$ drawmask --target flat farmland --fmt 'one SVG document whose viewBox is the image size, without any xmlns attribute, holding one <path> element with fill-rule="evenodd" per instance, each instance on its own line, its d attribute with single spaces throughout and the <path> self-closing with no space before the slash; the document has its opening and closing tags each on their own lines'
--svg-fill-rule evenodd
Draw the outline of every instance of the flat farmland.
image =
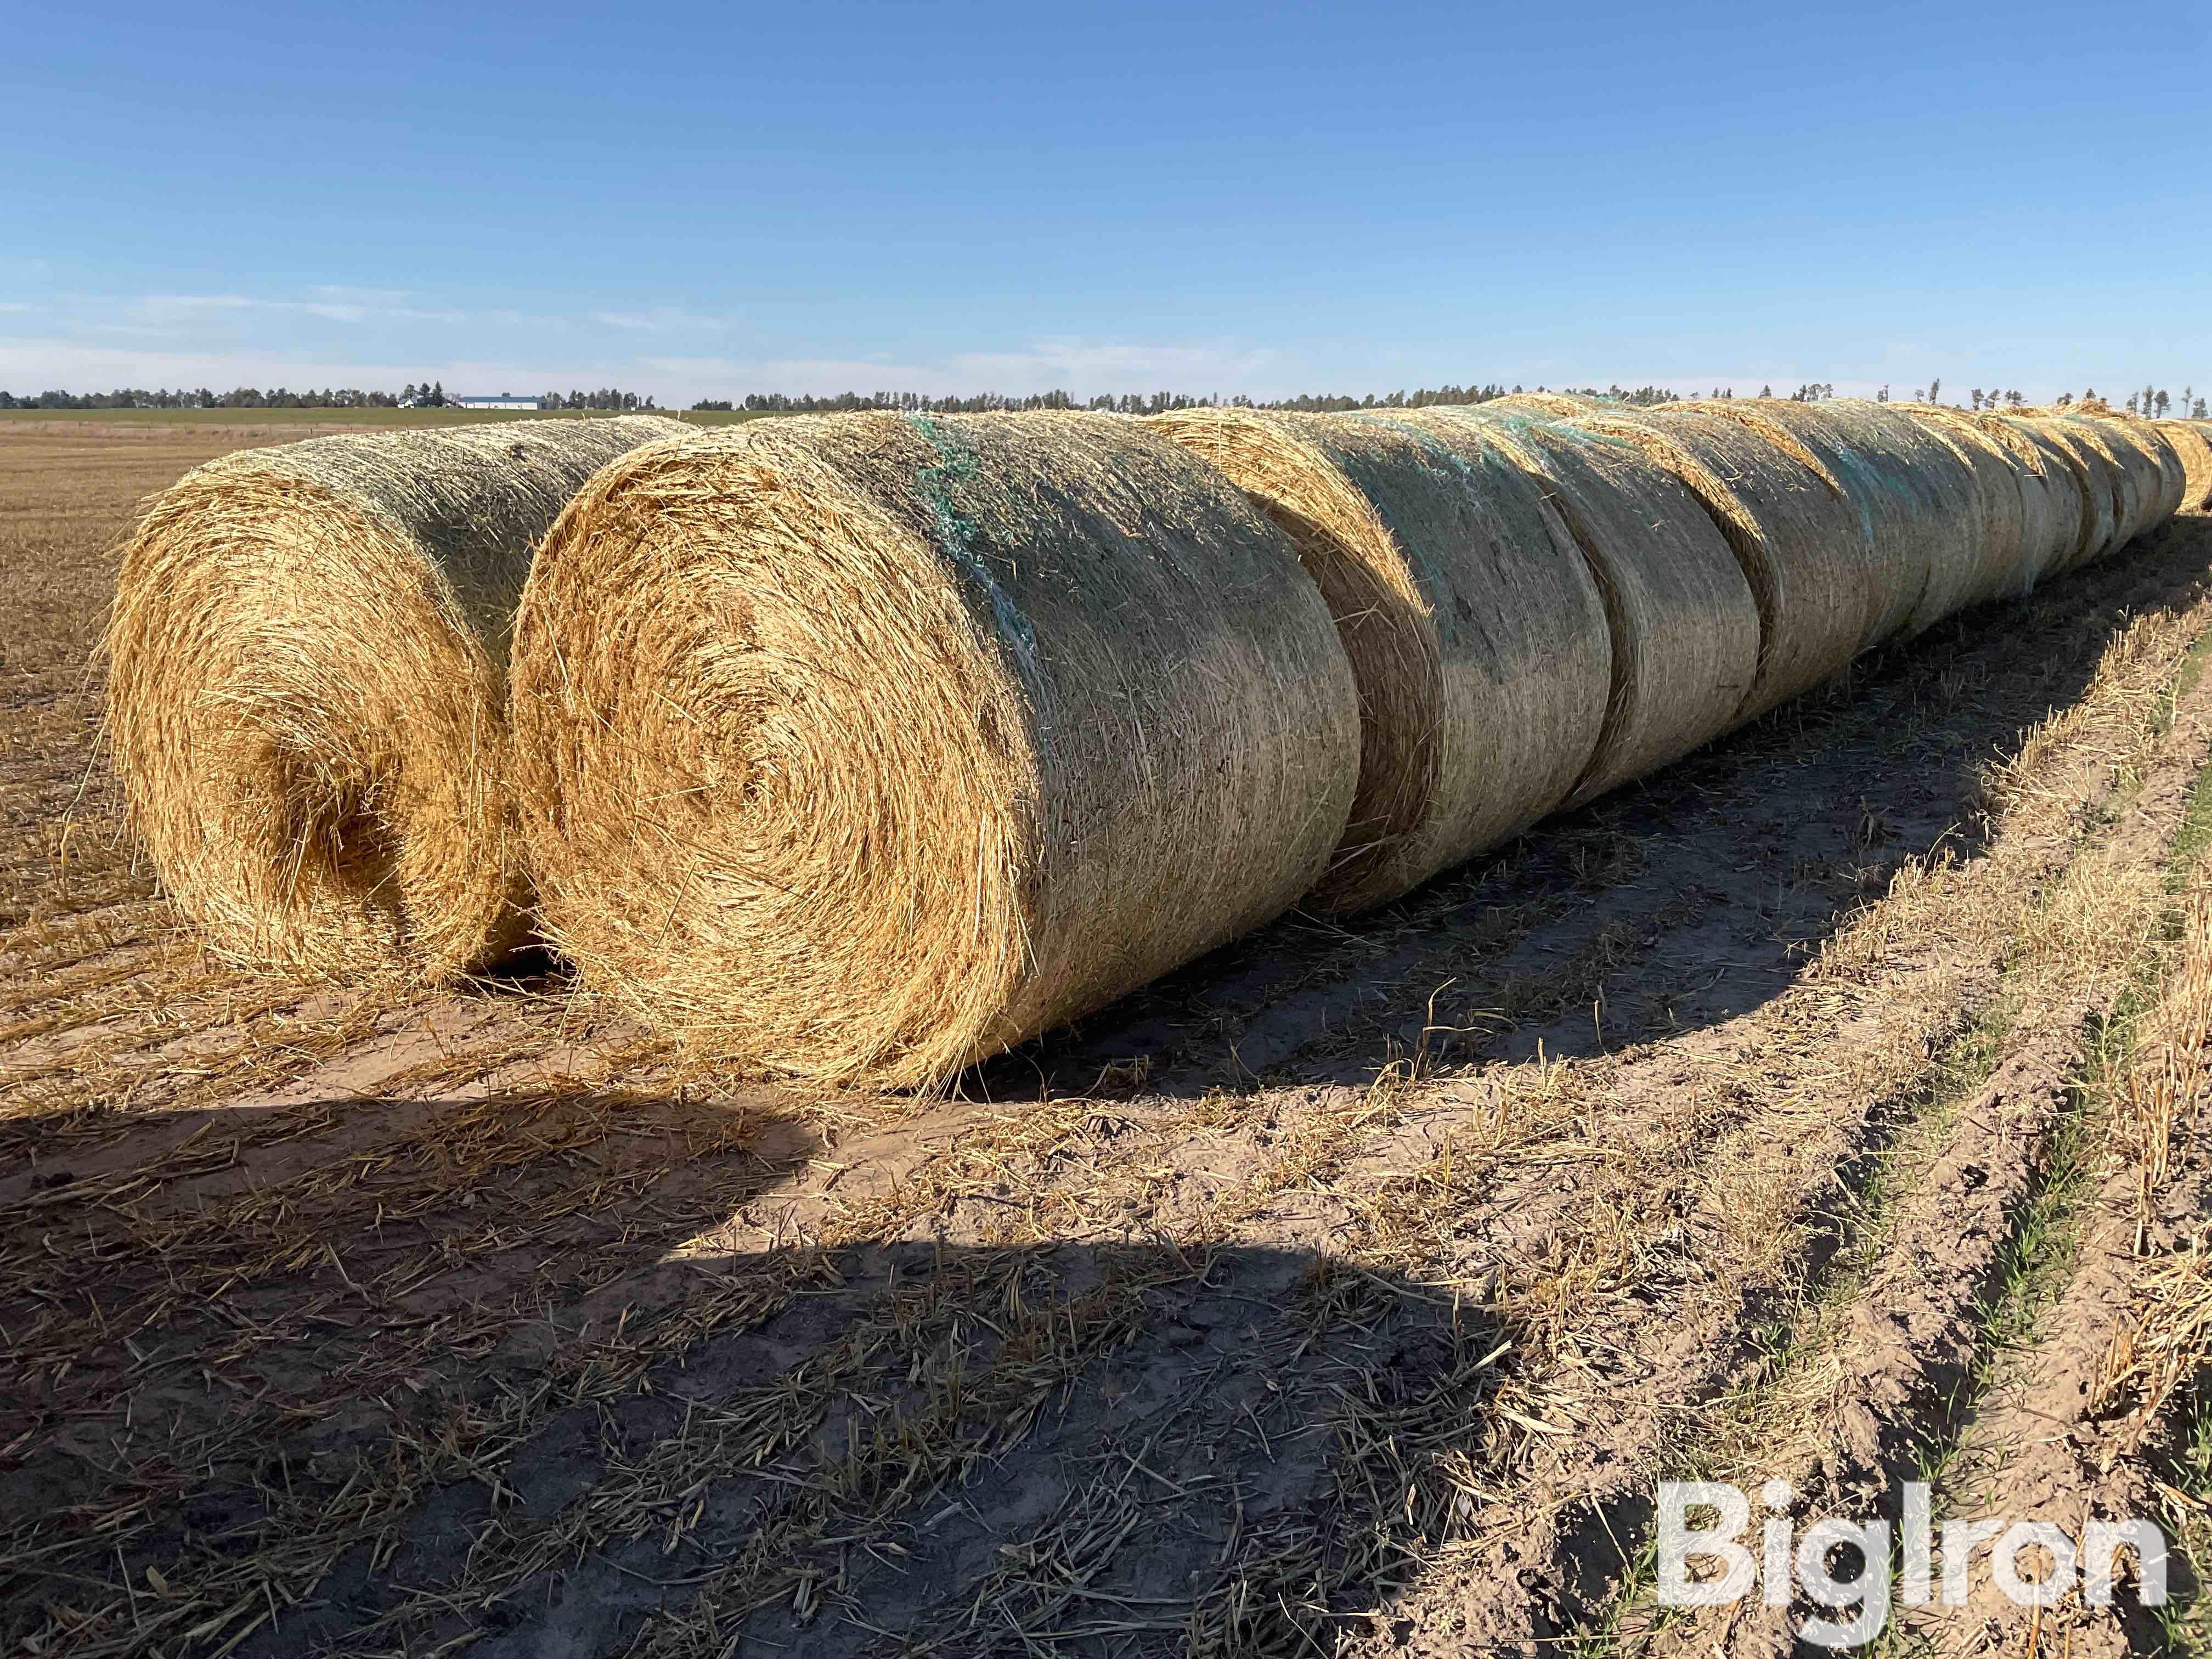
<svg viewBox="0 0 2212 1659">
<path fill-rule="evenodd" d="M 2211 518 L 2194 514 L 2021 603 L 1972 610 L 1684 762 L 1350 924 L 1294 915 L 966 1079 L 946 1101 L 775 1087 L 696 1067 L 536 959 L 461 994 L 263 979 L 207 957 L 155 890 L 101 763 L 99 639 L 133 503 L 204 459 L 352 421 L 225 418 L 0 418 L 0 1647 L 34 1654 L 1247 1655 L 1789 1651 L 1788 1608 L 1661 1607 L 1649 1548 L 1657 1480 L 1788 1479 L 1797 1518 L 1893 1512 L 1899 1482 L 1929 1480 L 1937 1516 L 2148 1516 L 2179 1542 L 2169 1605 L 2021 1610 L 1972 1572 L 1966 1606 L 1900 1609 L 1896 1642 L 1935 1651 L 2148 1652 L 2212 1638 L 2192 1563 L 2212 1541 L 2205 1039 L 2212 1018 Z"/>
</svg>

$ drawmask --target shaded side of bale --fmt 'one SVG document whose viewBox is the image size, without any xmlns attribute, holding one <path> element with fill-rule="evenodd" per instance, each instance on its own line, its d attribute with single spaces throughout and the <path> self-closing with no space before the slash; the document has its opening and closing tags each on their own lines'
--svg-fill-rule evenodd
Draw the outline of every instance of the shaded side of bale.
<svg viewBox="0 0 2212 1659">
<path fill-rule="evenodd" d="M 2108 422 L 2129 444 L 2142 453 L 2158 471 L 2158 486 L 2151 511 L 2139 534 L 2159 526 L 2181 510 L 2188 491 L 2187 465 L 2170 434 L 2156 422 L 2136 418 L 2116 418 Z"/>
<path fill-rule="evenodd" d="M 507 784 L 506 674 L 513 618 L 534 545 L 583 483 L 607 462 L 644 444 L 687 434 L 681 422 L 641 416 L 339 435 L 228 456 L 194 471 L 151 502 L 125 550 L 108 637 L 110 738 L 133 822 L 167 891 L 221 955 L 319 975 L 393 971 L 441 980 L 484 967 L 527 937 L 527 885 L 514 842 Z"/>
<path fill-rule="evenodd" d="M 1583 776 L 1602 735 L 1612 676 L 1612 642 L 1601 593 L 1569 530 L 1528 475 L 1478 428 L 1432 430 L 1394 419 L 1201 410 L 1156 417 L 1161 429 L 1220 470 L 1289 533 L 1337 620 L 1361 690 L 1360 787 L 1342 851 L 1315 896 L 1324 907 L 1344 912 L 1388 901 L 1558 807 Z"/>
<path fill-rule="evenodd" d="M 1359 764 L 1357 692 L 1333 621 L 1291 546 L 1223 477 L 1141 422 L 1103 415 L 909 417 L 886 413 L 755 422 L 635 456 L 599 475 L 556 524 L 537 562 L 519 618 L 514 691 L 520 801 L 548 933 L 586 977 L 700 1051 L 802 1077 L 927 1087 L 980 1058 L 1077 1017 L 1282 913 L 1322 876 L 1341 837 Z"/>
<path fill-rule="evenodd" d="M 2184 489 L 2179 510 L 2199 511 L 2212 504 L 2212 425 L 2191 420 L 2161 420 L 2154 423 L 2170 443 L 2184 469 Z"/>
<path fill-rule="evenodd" d="M 2058 451 L 2073 471 L 2081 495 L 2082 518 L 2078 538 L 2069 553 L 2045 575 L 2061 574 L 2101 557 L 2117 547 L 2124 503 L 2123 488 L 2115 463 L 2078 429 L 2061 419 L 2042 416 L 2003 417 L 2018 422 Z"/>
<path fill-rule="evenodd" d="M 2124 431 L 2117 422 L 2089 416 L 2071 415 L 2057 417 L 2053 424 L 2072 434 L 2107 464 L 2114 486 L 2115 527 L 2109 553 L 2126 545 L 2157 521 L 2159 502 L 2164 483 L 2157 460 Z"/>
<path fill-rule="evenodd" d="M 1665 405 L 1653 411 L 1653 418 L 1669 422 L 1698 414 L 1729 418 L 1830 479 L 1858 510 L 1868 568 L 1869 613 L 1858 648 L 1869 649 L 1900 635 L 1929 591 L 1932 571 L 1946 556 L 1946 516 L 1930 498 L 1930 486 L 1916 479 L 1882 432 L 1869 431 L 1864 422 L 1846 419 L 1836 401 L 1817 405 L 1772 399 L 1719 399 Z M 1946 453 L 1949 471 L 1963 481 L 1964 468 Z M 1932 439 L 1922 435 L 1924 447 L 1941 450 Z"/>
<path fill-rule="evenodd" d="M 2021 484 L 2022 466 L 2008 447 L 1982 428 L 1978 419 L 1966 412 L 1940 404 L 1907 404 L 1890 405 L 1917 422 L 1951 451 L 1968 471 L 1978 556 L 1962 588 L 1950 596 L 1952 611 L 1996 599 L 2023 595 L 2032 585 L 2034 560 L 2027 544 L 2027 517 L 2041 507 L 2040 498 L 2032 509 L 2027 497 L 2037 486 Z"/>
<path fill-rule="evenodd" d="M 1596 751 L 1569 800 L 1583 801 L 1674 761 L 1729 728 L 1753 686 L 1758 667 L 1759 627 L 1757 601 L 1730 546 L 1686 486 L 1631 442 L 1568 425 L 1449 407 L 1407 411 L 1405 420 L 1448 437 L 1475 422 L 1544 487 L 1596 578 L 1611 632 L 1613 672 L 1607 720 Z"/>
<path fill-rule="evenodd" d="M 1760 655 L 1751 688 L 1735 715 L 1739 722 L 1754 718 L 1841 671 L 1856 653 L 1873 603 L 1871 558 L 1860 513 L 1832 477 L 1794 450 L 1765 441 L 1740 422 L 1707 413 L 1680 413 L 1664 420 L 1607 413 L 1577 416 L 1571 424 L 1633 444 L 1695 495 L 1731 547 L 1758 605 Z"/>
<path fill-rule="evenodd" d="M 2014 592 L 2024 594 L 2071 560 L 2091 529 L 2081 471 L 2053 440 L 2027 421 L 1997 414 L 1973 414 L 1965 416 L 2012 456 L 2022 499 L 2023 514 L 2019 585 Z"/>
</svg>

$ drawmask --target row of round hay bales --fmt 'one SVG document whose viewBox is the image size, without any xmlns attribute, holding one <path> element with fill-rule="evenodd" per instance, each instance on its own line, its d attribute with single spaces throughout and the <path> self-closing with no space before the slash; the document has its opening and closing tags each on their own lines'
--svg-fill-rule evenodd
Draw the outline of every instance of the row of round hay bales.
<svg viewBox="0 0 2212 1659">
<path fill-rule="evenodd" d="M 1554 502 L 1486 433 L 1349 415 L 1304 416 L 1210 408 L 1158 417 L 1152 428 L 1227 478 L 1285 534 L 1333 613 L 1359 691 L 1358 779 L 1346 836 L 1316 896 L 1328 908 L 1350 910 L 1391 898 L 1553 811 L 1582 782 L 1600 748 L 1619 678 L 1605 597 Z"/>
<path fill-rule="evenodd" d="M 1967 604 L 2019 592 L 2153 523 L 2191 488 L 2177 446 L 2147 423 L 1988 416 L 1873 404 L 1713 401 L 1642 410 L 1547 395 L 1477 406 L 1306 416 L 1207 409 L 1162 416 L 845 416 L 775 420 L 701 434 L 668 422 L 586 422 L 319 441 L 202 468 L 155 506 L 128 554 L 112 635 L 117 759 L 168 887 L 229 952 L 322 972 L 380 962 L 441 977 L 483 966 L 537 926 L 593 982 L 699 1048 L 769 1071 L 921 1085 L 1107 1002 L 1301 902 L 1341 913 L 1388 901 L 1565 805 L 1645 774 Z"/>
<path fill-rule="evenodd" d="M 487 967 L 528 936 L 528 889 L 511 835 L 507 731 L 508 635 L 535 545 L 586 479 L 621 453 L 690 429 L 669 418 L 635 416 L 337 435 L 231 454 L 195 470 L 152 502 L 124 550 L 108 635 L 110 742 L 133 823 L 171 896 L 223 956 L 319 975 L 392 967 L 439 979 Z"/>
<path fill-rule="evenodd" d="M 1732 549 L 1753 596 L 1760 623 L 1757 668 L 1735 718 L 1753 718 L 1831 677 L 1858 653 L 1876 598 L 1877 573 L 1868 553 L 1863 521 L 1841 483 L 1814 454 L 1784 434 L 1730 417 L 1716 408 L 1669 405 L 1656 412 L 1546 393 L 1497 399 L 1478 410 L 1557 416 L 1584 429 L 1632 445 L 1694 495 Z"/>
</svg>

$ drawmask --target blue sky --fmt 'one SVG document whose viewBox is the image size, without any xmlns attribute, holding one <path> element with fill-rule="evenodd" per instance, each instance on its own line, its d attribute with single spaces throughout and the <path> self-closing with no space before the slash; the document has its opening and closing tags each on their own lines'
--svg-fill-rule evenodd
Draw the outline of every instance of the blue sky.
<svg viewBox="0 0 2212 1659">
<path fill-rule="evenodd" d="M 232 7 L 15 7 L 0 70 L 0 387 L 445 383 L 450 392 L 621 386 L 676 402 L 762 390 L 1374 392 L 1449 381 L 1895 387 L 2063 389 L 2212 386 L 2212 13 L 2186 4 L 1540 5 L 865 5 Z"/>
</svg>

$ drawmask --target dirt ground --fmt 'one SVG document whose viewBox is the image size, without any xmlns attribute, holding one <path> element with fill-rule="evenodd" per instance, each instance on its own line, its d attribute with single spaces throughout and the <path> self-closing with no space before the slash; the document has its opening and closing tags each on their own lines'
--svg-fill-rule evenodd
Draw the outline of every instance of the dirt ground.
<svg viewBox="0 0 2212 1659">
<path fill-rule="evenodd" d="M 2212 1304 L 2204 1045 L 2212 1018 L 2212 518 L 2191 517 L 2021 603 L 1975 611 L 1699 755 L 1350 926 L 1295 916 L 967 1079 L 947 1103 L 799 1092 L 695 1070 L 536 962 L 460 995 L 258 980 L 204 957 L 136 861 L 98 758 L 97 638 L 131 502 L 202 459 L 283 430 L 40 426 L 0 441 L 0 1651 L 57 1655 L 1271 1655 L 1789 1651 L 1808 1606 L 1668 1609 L 1655 1599 L 1650 1537 L 1659 1480 L 1790 1480 L 1794 1516 L 1895 1515 L 1899 1481 L 1928 1480 L 1942 1516 L 2150 1516 L 2178 1540 L 2172 1603 L 2021 1611 L 1971 1562 L 1967 1605 L 1899 1610 L 1891 1649 L 2057 1655 L 2194 1648 L 2212 1639 L 2190 1557 L 2212 1543 Z"/>
</svg>

